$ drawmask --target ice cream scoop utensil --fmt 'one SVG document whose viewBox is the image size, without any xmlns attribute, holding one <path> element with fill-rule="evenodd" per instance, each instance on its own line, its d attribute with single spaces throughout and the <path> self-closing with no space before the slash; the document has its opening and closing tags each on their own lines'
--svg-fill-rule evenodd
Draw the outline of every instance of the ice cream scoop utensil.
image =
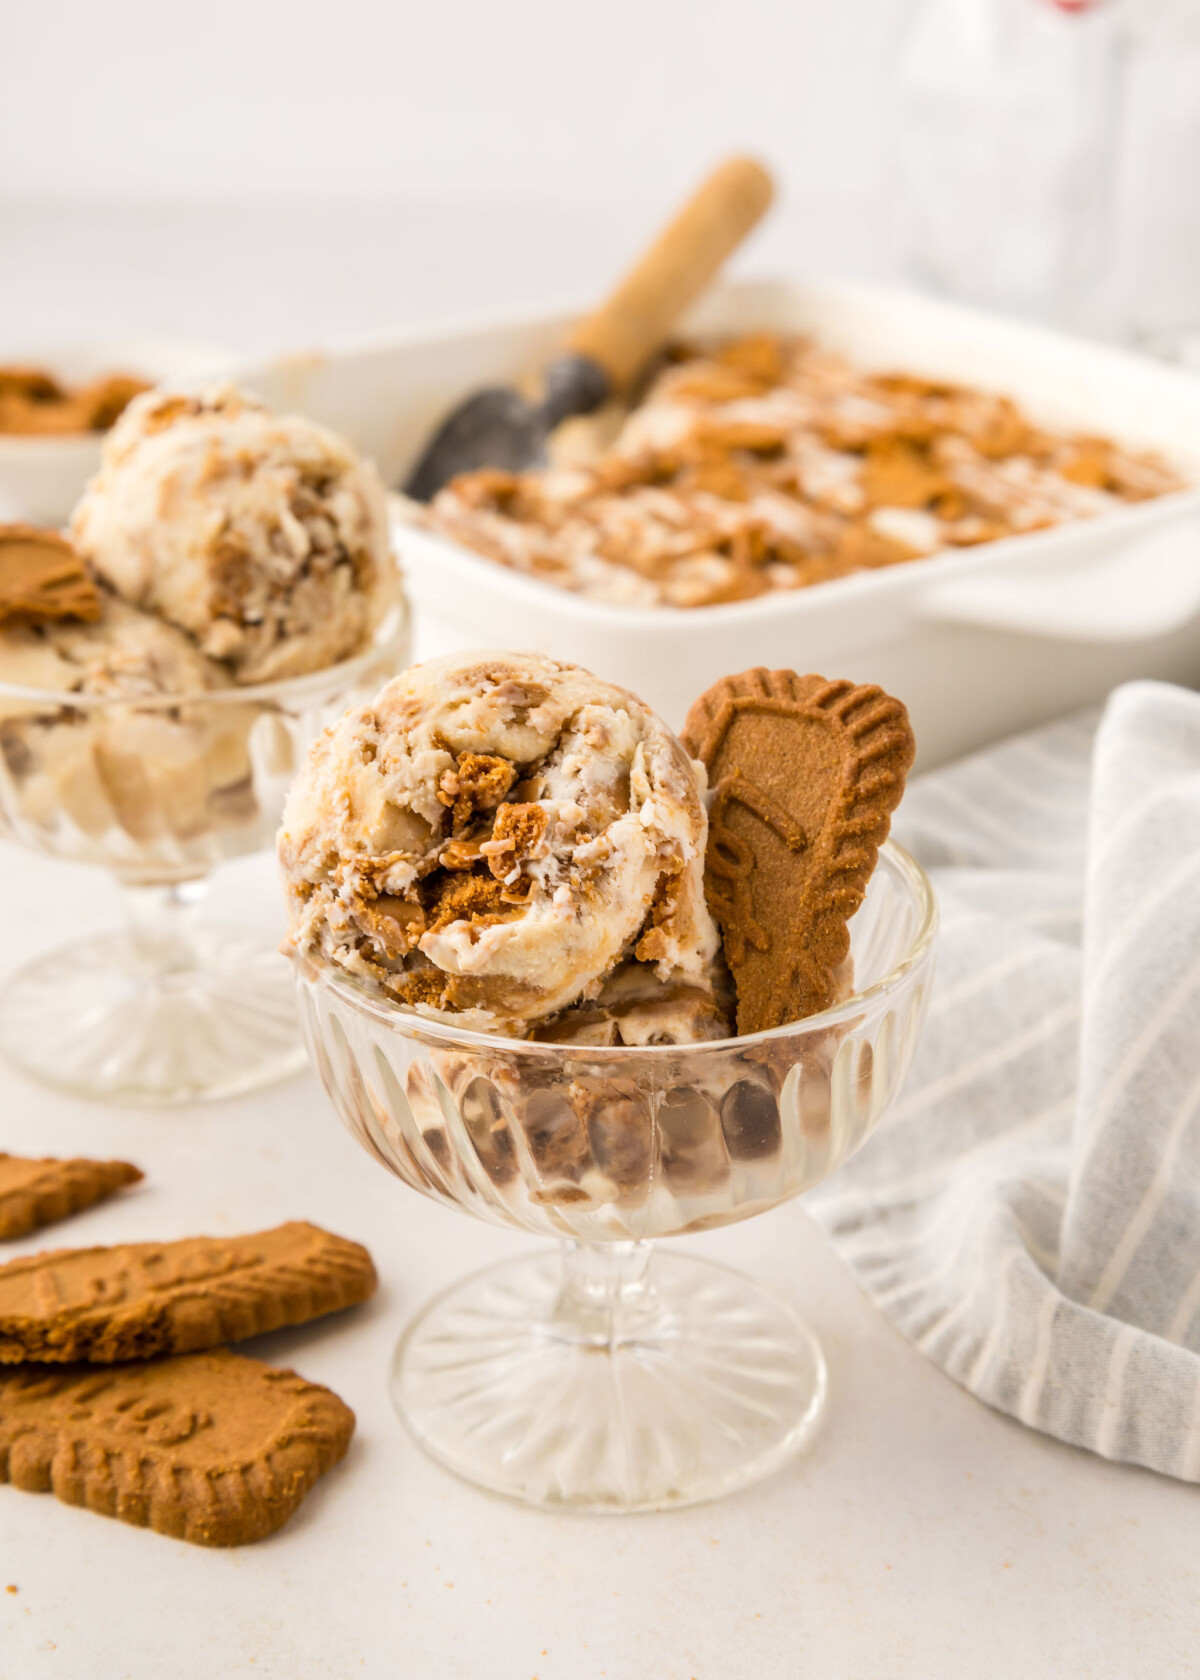
<svg viewBox="0 0 1200 1680">
<path fill-rule="evenodd" d="M 531 400 L 512 387 L 488 387 L 467 398 L 443 420 L 403 486 L 409 497 L 426 502 L 456 474 L 488 466 L 516 472 L 543 462 L 548 433 L 567 416 L 592 412 L 611 396 L 624 394 L 681 314 L 765 213 L 773 196 L 773 183 L 761 163 L 736 157 L 723 163 L 710 175 L 599 308 L 572 328 L 561 354 L 545 369 L 541 401 Z"/>
</svg>

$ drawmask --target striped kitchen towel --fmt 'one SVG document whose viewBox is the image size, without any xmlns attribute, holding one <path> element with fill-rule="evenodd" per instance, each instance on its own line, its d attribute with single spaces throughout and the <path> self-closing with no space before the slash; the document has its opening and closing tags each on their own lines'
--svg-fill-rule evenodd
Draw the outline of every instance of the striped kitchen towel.
<svg viewBox="0 0 1200 1680">
<path fill-rule="evenodd" d="M 943 909 L 937 973 L 927 1025 L 906 1085 L 872 1141 L 806 1203 L 882 1311 L 939 1367 L 986 1402 L 1060 1439 L 1191 1481 L 1200 1481 L 1200 695 L 1152 682 L 1118 688 L 1102 711 L 1043 728 L 913 782 L 893 830 L 931 872 Z"/>
</svg>

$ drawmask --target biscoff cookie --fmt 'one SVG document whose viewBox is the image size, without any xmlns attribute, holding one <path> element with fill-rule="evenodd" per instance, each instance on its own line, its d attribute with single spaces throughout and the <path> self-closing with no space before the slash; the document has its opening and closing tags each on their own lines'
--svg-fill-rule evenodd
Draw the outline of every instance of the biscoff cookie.
<svg viewBox="0 0 1200 1680">
<path fill-rule="evenodd" d="M 101 617 L 100 595 L 78 552 L 56 532 L 25 524 L 0 524 L 0 625 L 31 624 L 67 618 L 93 622 Z"/>
<path fill-rule="evenodd" d="M 38 1228 L 63 1219 L 94 1204 L 127 1185 L 140 1181 L 144 1175 L 139 1168 L 125 1161 L 100 1161 L 83 1158 L 63 1159 L 38 1159 L 0 1153 L 0 1241 L 21 1237 Z"/>
<path fill-rule="evenodd" d="M 30 1492 L 53 1492 L 59 1500 L 203 1546 L 234 1546 L 263 1539 L 287 1523 L 315 1481 L 345 1455 L 355 1425 L 354 1414 L 333 1392 L 287 1371 L 222 1350 L 108 1368 L 25 1366 L 0 1374 L 0 1479 Z"/>
<path fill-rule="evenodd" d="M 849 953 L 848 919 L 858 910 L 914 755 L 914 742 L 905 707 L 876 687 L 759 668 L 719 680 L 691 706 L 682 739 L 689 752 L 705 763 L 712 792 L 705 883 L 709 907 L 718 924 L 737 993 L 737 1029 L 742 1035 L 776 1027 L 828 1008 L 837 998 L 837 970 Z"/>
<path fill-rule="evenodd" d="M 362 1246 L 303 1222 L 290 1222 L 268 1231 L 229 1238 L 200 1237 L 171 1242 L 49 1251 L 0 1266 L 0 1365 L 25 1361 L 106 1363 L 192 1351 L 294 1325 L 360 1302 L 372 1295 L 377 1281 L 371 1258 Z"/>
</svg>

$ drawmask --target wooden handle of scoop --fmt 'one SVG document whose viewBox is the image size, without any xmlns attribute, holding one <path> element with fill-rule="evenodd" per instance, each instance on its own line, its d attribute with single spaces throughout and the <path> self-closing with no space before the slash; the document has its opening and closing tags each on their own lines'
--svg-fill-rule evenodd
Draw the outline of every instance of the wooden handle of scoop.
<svg viewBox="0 0 1200 1680">
<path fill-rule="evenodd" d="M 751 159 L 733 158 L 712 173 L 598 310 L 577 324 L 568 336 L 567 349 L 596 361 L 608 375 L 617 393 L 626 388 L 667 336 L 674 323 L 764 214 L 773 197 L 773 181 L 763 166 Z"/>
</svg>

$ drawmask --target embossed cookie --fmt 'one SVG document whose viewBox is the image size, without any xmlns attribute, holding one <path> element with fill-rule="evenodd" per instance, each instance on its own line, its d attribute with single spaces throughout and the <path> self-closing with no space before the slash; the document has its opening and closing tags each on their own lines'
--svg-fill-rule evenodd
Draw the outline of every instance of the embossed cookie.
<svg viewBox="0 0 1200 1680">
<path fill-rule="evenodd" d="M 263 1539 L 287 1523 L 314 1482 L 344 1456 L 354 1429 L 354 1414 L 334 1393 L 295 1374 L 221 1349 L 177 1358 L 104 1368 L 25 1366 L 0 1374 L 0 1479 L 31 1492 L 52 1492 L 62 1501 L 201 1545 L 233 1546 Z"/>
<path fill-rule="evenodd" d="M 692 705 L 685 724 L 683 745 L 707 767 L 712 797 L 705 881 L 708 905 L 721 929 L 726 958 L 734 977 L 738 1001 L 737 1024 L 740 1035 L 772 1028 L 827 1008 L 837 997 L 835 972 L 849 952 L 848 918 L 858 910 L 913 758 L 914 742 L 905 707 L 876 687 L 759 668 L 720 680 Z"/>
<path fill-rule="evenodd" d="M 0 1153 L 0 1240 L 13 1239 L 74 1214 L 115 1193 L 118 1189 L 143 1179 L 141 1169 L 124 1161 L 99 1161 L 82 1158 L 66 1159 L 36 1159 Z"/>
<path fill-rule="evenodd" d="M 99 593 L 80 556 L 70 543 L 54 531 L 23 524 L 0 524 L 0 625 L 33 623 L 65 618 L 95 621 L 102 615 Z"/>
<path fill-rule="evenodd" d="M 0 1265 L 0 1364 L 25 1361 L 105 1363 L 201 1349 L 299 1323 L 363 1301 L 373 1293 L 377 1279 L 366 1249 L 307 1223 L 293 1222 L 253 1235 L 50 1251 Z"/>
</svg>

